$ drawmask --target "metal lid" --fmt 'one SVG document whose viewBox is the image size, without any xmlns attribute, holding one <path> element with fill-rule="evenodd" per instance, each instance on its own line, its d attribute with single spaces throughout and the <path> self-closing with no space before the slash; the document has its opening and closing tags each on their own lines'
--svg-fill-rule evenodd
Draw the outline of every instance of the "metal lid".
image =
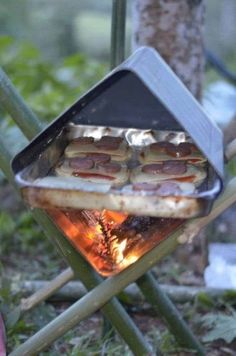
<svg viewBox="0 0 236 356">
<path fill-rule="evenodd" d="M 149 47 L 141 47 L 126 61 L 117 70 L 128 69 L 134 73 L 145 85 L 167 110 L 179 124 L 188 133 L 199 148 L 204 154 L 217 172 L 222 178 L 224 175 L 223 134 L 214 121 L 210 119 L 204 111 L 202 107 L 180 80 L 172 70 L 155 50 Z"/>
<path fill-rule="evenodd" d="M 165 130 L 182 130 L 186 131 L 209 161 L 221 178 L 223 177 L 223 134 L 216 125 L 204 112 L 202 108 L 196 100 L 171 69 L 154 49 L 147 47 L 142 47 L 116 68 L 101 81 L 84 95 L 70 108 L 57 119 L 28 146 L 27 150 L 31 149 L 31 155 L 25 160 L 20 154 L 13 164 L 13 168 L 15 172 L 24 167 L 26 163 L 29 164 L 40 151 L 41 142 L 46 136 L 49 142 L 56 136 L 63 125 L 72 120 L 75 124 L 131 128 Z"/>
</svg>

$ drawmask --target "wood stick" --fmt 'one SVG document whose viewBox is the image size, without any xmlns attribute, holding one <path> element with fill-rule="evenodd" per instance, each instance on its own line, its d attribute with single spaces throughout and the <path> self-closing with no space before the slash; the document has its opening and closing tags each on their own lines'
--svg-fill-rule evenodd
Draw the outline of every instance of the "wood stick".
<svg viewBox="0 0 236 356">
<path fill-rule="evenodd" d="M 224 298 L 228 293 L 232 293 L 236 298 L 236 290 L 232 289 L 215 288 L 194 286 L 182 286 L 176 285 L 160 284 L 161 289 L 164 291 L 173 302 L 178 303 L 194 302 L 195 298 L 200 294 L 204 294 L 208 296 L 214 300 L 218 300 L 220 298 Z M 73 302 L 79 299 L 84 296 L 87 292 L 87 290 L 81 282 L 77 281 L 71 281 L 61 288 L 57 290 L 54 294 L 48 295 L 44 300 L 56 302 Z M 21 290 L 24 296 L 32 295 L 30 294 L 35 293 L 41 289 L 47 288 L 49 281 L 39 280 L 31 281 L 27 280 L 22 282 L 17 285 L 14 285 L 13 292 L 16 290 Z M 139 289 L 135 283 L 133 283 L 126 287 L 123 292 L 127 295 L 125 295 L 124 302 L 128 304 L 137 305 L 143 304 L 145 300 Z M 121 300 L 123 299 L 121 294 Z"/>
<path fill-rule="evenodd" d="M 44 301 L 49 298 L 59 289 L 71 280 L 73 279 L 74 275 L 74 273 L 71 268 L 67 268 L 66 270 L 61 273 L 55 278 L 52 281 L 44 282 L 41 288 L 37 288 L 37 289 L 34 293 L 34 294 L 27 298 L 23 298 L 21 301 L 21 310 L 23 311 L 27 311 L 38 305 L 40 302 Z"/>
</svg>

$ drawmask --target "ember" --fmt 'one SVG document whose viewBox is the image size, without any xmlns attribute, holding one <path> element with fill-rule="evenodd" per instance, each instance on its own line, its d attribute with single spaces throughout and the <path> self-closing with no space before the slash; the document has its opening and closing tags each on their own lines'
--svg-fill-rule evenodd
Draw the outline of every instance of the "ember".
<svg viewBox="0 0 236 356">
<path fill-rule="evenodd" d="M 81 252 L 97 271 L 104 276 L 108 276 L 116 274 L 136 261 L 146 252 L 152 248 L 169 235 L 171 231 L 181 225 L 182 220 L 172 219 L 166 219 L 138 216 L 131 216 L 124 213 L 107 210 L 97 211 L 99 210 L 69 210 L 63 211 L 54 209 L 48 211 L 49 214 L 76 248 Z"/>
</svg>

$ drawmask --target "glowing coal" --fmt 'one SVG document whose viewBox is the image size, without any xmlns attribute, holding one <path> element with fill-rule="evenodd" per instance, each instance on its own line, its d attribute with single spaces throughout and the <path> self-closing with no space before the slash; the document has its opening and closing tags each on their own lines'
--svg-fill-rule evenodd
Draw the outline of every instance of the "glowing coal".
<svg viewBox="0 0 236 356">
<path fill-rule="evenodd" d="M 77 250 L 81 252 L 90 263 L 101 275 L 106 276 L 114 275 L 130 265 L 168 236 L 173 230 L 180 226 L 183 220 L 171 219 L 164 219 L 140 216 L 131 216 L 124 213 L 106 210 L 101 211 L 93 210 L 69 210 L 63 211 L 54 209 L 48 211 L 49 214 Z"/>
</svg>

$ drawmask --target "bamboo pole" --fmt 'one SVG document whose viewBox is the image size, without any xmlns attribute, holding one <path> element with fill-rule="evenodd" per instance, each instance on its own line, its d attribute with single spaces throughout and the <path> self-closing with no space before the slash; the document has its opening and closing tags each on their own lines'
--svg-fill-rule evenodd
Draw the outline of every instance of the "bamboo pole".
<svg viewBox="0 0 236 356">
<path fill-rule="evenodd" d="M 36 116 L 29 108 L 22 99 L 20 95 L 15 88 L 3 70 L 0 67 L 0 104 L 12 117 L 15 121 L 19 127 L 25 134 L 30 140 L 43 128 L 41 124 Z"/>
<path fill-rule="evenodd" d="M 97 310 L 111 298 L 122 290 L 133 281 L 139 278 L 149 269 L 164 257 L 174 250 L 179 244 L 187 241 L 190 236 L 191 226 L 196 227 L 193 220 L 184 224 L 177 230 L 172 233 L 168 238 L 164 240 L 157 246 L 147 253 L 134 264 L 130 266 L 119 274 L 113 277 L 107 279 L 74 304 L 50 323 L 29 339 L 10 355 L 15 356 L 32 355 L 33 350 L 37 353 L 44 349 L 55 340 L 73 327 L 79 322 Z M 215 202 L 213 212 L 206 217 L 198 219 L 199 225 L 203 227 L 213 220 L 236 200 L 236 177 L 228 185 L 220 198 Z M 171 313 L 168 309 L 166 313 Z"/>
<path fill-rule="evenodd" d="M 74 259 L 74 255 L 77 254 L 71 245 L 69 247 L 65 248 L 63 246 L 62 250 L 63 254 L 67 254 L 66 259 L 68 256 L 69 260 L 69 263 L 76 273 L 78 264 L 77 260 Z M 48 228 L 47 228 L 49 220 L 49 219 L 46 215 L 46 214 L 41 215 L 43 213 L 36 209 L 34 210 L 36 215 L 38 214 L 37 219 L 40 223 L 41 225 L 46 227 L 45 231 L 46 233 L 48 232 Z M 26 108 L 26 104 L 24 104 L 23 99 L 22 100 L 19 95 L 19 103 L 17 100 L 16 104 L 13 100 L 12 106 L 16 106 L 15 110 L 12 110 L 12 112 L 16 111 L 17 108 L 17 110 L 21 110 L 21 106 Z M 22 132 L 24 132 L 28 138 L 31 138 L 30 133 L 30 128 L 28 128 L 29 122 L 26 122 L 25 125 L 22 125 L 22 130 L 26 130 Z M 117 50 L 118 50 L 118 46 L 116 49 L 117 54 L 116 57 L 116 61 L 120 60 L 121 59 L 120 54 Z M 87 282 L 90 277 L 86 277 L 85 273 L 84 271 L 84 276 L 80 277 L 80 278 L 83 282 L 83 277 Z M 198 343 L 194 335 L 191 335 L 193 343 L 194 342 L 196 342 L 196 348 L 198 344 Z M 5 83 L 3 82 L 2 87 L 3 92 Z M 35 120 L 31 116 L 30 121 Z M 123 329 L 121 328 L 120 332 L 123 334 Z M 37 127 L 37 123 L 35 123 L 35 130 Z M 98 282 L 92 285 L 93 287 L 99 282 L 97 281 Z M 14 91 L 14 87 L 12 85 L 12 91 Z M 20 101 L 22 101 L 23 105 L 20 105 Z M 69 255 L 66 253 L 69 251 L 73 251 L 69 253 Z M 176 312 L 176 318 L 178 318 L 177 313 L 177 309 Z M 49 225 L 51 230 L 52 229 L 52 225 Z M 126 335 L 128 334 L 126 333 L 124 338 L 127 339 Z M 50 232 L 49 239 L 52 234 Z M 123 28 L 123 32 L 125 32 L 124 29 L 124 25 Z M 68 242 L 66 239 L 66 243 L 68 244 Z M 76 265 L 76 268 L 72 267 Z M 173 304 L 173 309 L 175 308 Z M 124 4 L 124 1 L 121 2 Z M 81 259 L 83 258 L 80 255 Z M 60 246 L 61 248 L 61 244 L 59 244 Z M 189 336 L 190 338 L 190 334 L 189 332 Z M 58 240 L 57 237 L 56 240 Z M 120 325 L 119 322 L 118 325 Z M 120 0 L 119 3 L 120 5 Z M 134 346 L 133 342 L 132 343 Z"/>
<path fill-rule="evenodd" d="M 111 34 L 111 38 L 110 65 L 111 69 L 118 65 L 118 64 L 124 60 L 125 56 L 125 33 L 126 11 L 126 0 L 113 0 L 112 7 L 112 17 Z"/>
<path fill-rule="evenodd" d="M 15 179 L 10 166 L 10 162 L 12 158 L 12 156 L 10 152 L 7 148 L 3 138 L 0 132 L 0 168 L 8 180 L 14 187 L 16 189 L 17 189 L 17 185 L 16 184 Z"/>
<path fill-rule="evenodd" d="M 49 298 L 57 291 L 74 278 L 74 273 L 71 268 L 67 268 L 66 270 L 61 273 L 55 278 L 51 281 L 46 283 L 29 297 L 27 298 L 23 298 L 21 301 L 21 310 L 23 311 L 27 311 L 31 309 L 36 306 L 43 301 L 47 300 Z"/>
<path fill-rule="evenodd" d="M 206 355 L 202 346 L 196 339 L 190 329 L 184 321 L 181 315 L 167 296 L 165 292 L 160 287 L 150 272 L 147 273 L 136 281 L 138 285 L 146 299 L 152 306 L 157 313 L 163 317 L 167 324 L 169 329 L 172 333 L 176 339 L 179 345 L 188 347 L 189 349 L 196 350 L 196 354 L 202 356 Z"/>
<path fill-rule="evenodd" d="M 40 224 L 49 240 L 55 244 L 65 259 L 72 268 L 76 277 L 81 280 L 88 290 L 91 289 L 102 282 L 102 278 L 97 275 L 81 255 L 74 249 L 66 238 L 56 227 L 45 213 L 38 209 L 34 209 L 32 212 L 34 219 Z M 110 302 L 103 306 L 101 310 L 103 313 L 110 321 L 128 345 L 135 355 L 148 355 L 150 351 L 150 346 L 145 339 L 140 331 L 115 297 Z M 4 143 L 0 134 L 0 168 L 9 180 L 10 181 L 14 181 L 14 177 L 10 167 L 11 155 Z M 32 349 L 30 354 L 34 354 Z"/>
<path fill-rule="evenodd" d="M 48 218 L 47 216 L 37 209 L 35 209 L 33 214 L 36 214 L 36 218 L 44 228 L 44 229 L 47 235 L 48 233 L 48 228 L 47 226 L 49 225 L 51 230 L 53 227 L 49 224 L 48 223 Z M 190 338 L 190 343 L 196 345 L 196 350 L 199 347 L 198 342 L 194 335 L 189 331 L 188 334 L 184 334 L 186 338 Z M 76 262 L 70 252 L 69 254 L 69 263 L 72 264 L 71 266 L 75 265 L 75 262 L 77 265 L 77 255 L 76 258 Z M 172 310 L 176 309 L 176 321 L 177 323 L 179 319 L 177 310 L 171 302 L 170 299 L 168 302 L 172 304 Z M 123 329 L 122 324 L 123 323 L 120 324 L 118 320 L 117 322 L 119 327 L 118 331 L 123 334 L 124 327 Z M 124 316 L 122 317 L 125 319 L 126 315 L 128 318 L 128 314 L 124 313 L 119 313 Z M 126 340 L 128 339 L 127 333 L 127 329 L 126 331 L 126 335 L 122 337 Z M 61 249 L 64 255 L 66 250 L 67 251 L 69 250 L 67 249 L 61 248 Z M 185 324 L 184 326 L 182 326 L 183 330 L 187 330 L 187 326 Z M 55 232 L 51 232 L 49 236 L 54 236 Z M 112 314 L 112 310 L 108 308 L 108 313 Z M 83 279 L 83 275 L 82 277 L 80 273 L 79 277 L 82 281 Z M 70 250 L 73 249 L 73 256 L 74 254 L 74 250 L 70 245 Z M 37 302 L 40 302 L 40 299 L 36 299 Z M 164 312 L 168 309 L 163 309 L 163 314 Z M 90 279 L 90 275 L 86 280 Z M 130 340 L 129 338 L 129 342 L 125 341 L 129 344 Z M 93 288 L 95 285 L 97 284 L 93 284 Z M 184 321 L 182 321 L 182 324 L 184 324 Z M 75 274 L 77 274 L 76 271 L 75 269 Z M 23 309 L 25 308 L 23 304 Z M 60 243 L 60 247 L 62 247 L 61 245 Z M 166 318 L 164 314 L 164 318 Z M 160 352 L 159 350 L 159 354 L 161 354 Z M 4 165 L 7 166 L 7 164 Z M 36 298 L 38 297 L 37 295 Z M 113 319 L 114 321 L 114 316 Z M 181 328 L 181 324 L 180 327 Z"/>
<path fill-rule="evenodd" d="M 226 159 L 229 161 L 231 159 L 236 155 L 236 137 L 234 140 L 227 144 L 229 145 L 226 146 L 225 153 Z"/>
</svg>

